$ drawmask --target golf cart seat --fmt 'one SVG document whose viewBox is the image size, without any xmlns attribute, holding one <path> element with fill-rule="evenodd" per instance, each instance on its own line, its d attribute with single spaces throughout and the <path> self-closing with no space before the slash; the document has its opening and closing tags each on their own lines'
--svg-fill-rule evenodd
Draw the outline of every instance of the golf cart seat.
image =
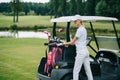
<svg viewBox="0 0 120 80">
<path fill-rule="evenodd" d="M 116 37 L 104 36 L 96 36 L 97 41 L 99 46 L 99 50 L 97 56 L 96 54 L 96 58 L 99 58 L 101 57 L 108 58 L 106 59 L 101 59 L 106 61 L 108 62 L 115 63 L 117 62 L 117 57 L 118 57 L 116 53 L 117 52 L 119 52 L 120 50 L 117 39 Z M 109 59 L 110 60 L 106 60 L 108 59 Z"/>
<path fill-rule="evenodd" d="M 99 61 L 100 65 L 101 72 L 101 76 L 102 80 L 116 80 L 118 76 L 119 71 L 118 73 L 119 69 L 119 57 L 114 53 L 110 51 L 99 51 L 95 58 Z"/>
<path fill-rule="evenodd" d="M 117 77 L 119 72 L 118 73 L 119 69 L 120 59 L 118 55 L 115 53 L 120 51 L 117 39 L 116 37 L 104 36 L 96 36 L 97 41 L 99 46 L 99 50 L 95 58 L 97 59 L 100 64 L 101 72 L 102 80 L 104 80 L 105 77 L 105 80 L 107 79 L 112 80 L 116 80 Z"/>
</svg>

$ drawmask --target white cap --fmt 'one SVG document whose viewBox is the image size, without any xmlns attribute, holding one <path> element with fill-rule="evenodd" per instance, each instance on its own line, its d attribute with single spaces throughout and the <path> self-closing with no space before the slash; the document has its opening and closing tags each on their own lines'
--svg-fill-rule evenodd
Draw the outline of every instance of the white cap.
<svg viewBox="0 0 120 80">
<path fill-rule="evenodd" d="M 75 15 L 74 17 L 73 15 L 72 21 L 81 20 L 82 20 L 82 17 L 79 15 Z"/>
</svg>

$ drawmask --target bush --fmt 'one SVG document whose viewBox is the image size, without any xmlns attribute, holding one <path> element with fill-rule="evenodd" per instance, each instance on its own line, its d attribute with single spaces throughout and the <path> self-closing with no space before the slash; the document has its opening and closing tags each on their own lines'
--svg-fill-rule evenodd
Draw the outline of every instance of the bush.
<svg viewBox="0 0 120 80">
<path fill-rule="evenodd" d="M 0 31 L 8 31 L 10 29 L 7 27 L 0 27 Z"/>
<path fill-rule="evenodd" d="M 26 14 L 24 12 L 20 12 L 19 15 L 20 16 L 24 16 Z"/>
<path fill-rule="evenodd" d="M 8 13 L 5 12 L 1 14 L 8 16 L 13 16 L 13 12 L 10 12 Z"/>
<path fill-rule="evenodd" d="M 32 27 L 26 26 L 28 27 L 18 27 L 18 30 L 21 31 L 33 31 L 34 30 L 33 27 Z"/>
<path fill-rule="evenodd" d="M 34 11 L 31 10 L 28 14 L 29 15 L 36 15 Z"/>
<path fill-rule="evenodd" d="M 38 26 L 36 24 L 34 27 L 34 31 L 37 32 Z"/>
<path fill-rule="evenodd" d="M 8 12 L 10 13 L 4 12 L 0 14 L 2 14 L 8 16 L 13 16 L 14 15 L 13 12 Z M 24 16 L 26 14 L 23 12 L 19 12 L 19 16 Z"/>
<path fill-rule="evenodd" d="M 10 26 L 10 30 L 13 32 L 18 30 L 18 26 L 15 24 Z"/>
</svg>

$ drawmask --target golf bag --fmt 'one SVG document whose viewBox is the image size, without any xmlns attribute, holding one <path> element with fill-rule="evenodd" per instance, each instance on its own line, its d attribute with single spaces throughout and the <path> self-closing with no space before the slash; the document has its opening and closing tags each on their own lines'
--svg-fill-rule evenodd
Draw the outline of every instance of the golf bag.
<svg viewBox="0 0 120 80">
<path fill-rule="evenodd" d="M 50 75 L 50 74 L 56 63 L 58 61 L 62 60 L 62 49 L 58 47 L 54 47 L 53 46 L 52 51 L 49 52 L 47 56 L 47 63 L 46 63 L 44 68 L 44 72 L 48 74 L 49 77 Z"/>
</svg>

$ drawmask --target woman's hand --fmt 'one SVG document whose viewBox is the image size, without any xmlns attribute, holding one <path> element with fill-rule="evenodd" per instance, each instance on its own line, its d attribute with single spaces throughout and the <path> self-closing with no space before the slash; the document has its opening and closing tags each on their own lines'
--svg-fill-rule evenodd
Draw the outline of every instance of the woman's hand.
<svg viewBox="0 0 120 80">
<path fill-rule="evenodd" d="M 78 38 L 76 37 L 75 37 L 69 42 L 65 42 L 63 43 L 65 47 L 68 47 L 70 45 L 74 45 Z"/>
<path fill-rule="evenodd" d="M 67 42 L 65 42 L 63 43 L 65 47 L 68 47 L 69 46 Z"/>
</svg>

